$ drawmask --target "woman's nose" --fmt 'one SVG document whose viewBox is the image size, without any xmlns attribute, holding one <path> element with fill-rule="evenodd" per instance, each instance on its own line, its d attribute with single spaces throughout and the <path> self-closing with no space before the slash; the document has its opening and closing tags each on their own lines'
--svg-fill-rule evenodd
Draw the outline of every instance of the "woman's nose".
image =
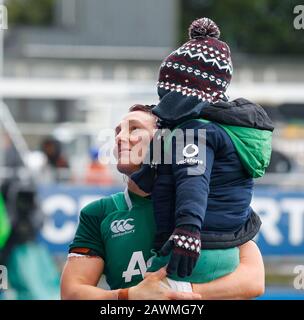
<svg viewBox="0 0 304 320">
<path fill-rule="evenodd" d="M 116 144 L 123 143 L 129 143 L 129 133 L 125 130 L 121 129 L 121 131 L 116 135 L 115 140 Z"/>
</svg>

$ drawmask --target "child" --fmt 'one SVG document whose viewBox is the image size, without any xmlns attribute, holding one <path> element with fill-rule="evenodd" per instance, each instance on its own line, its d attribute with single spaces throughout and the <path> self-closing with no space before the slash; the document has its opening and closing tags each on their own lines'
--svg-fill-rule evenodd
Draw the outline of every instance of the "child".
<svg viewBox="0 0 304 320">
<path fill-rule="evenodd" d="M 156 225 L 155 250 L 156 256 L 149 271 L 153 271 L 168 263 L 167 272 L 170 278 L 178 280 L 183 278 L 192 282 L 207 282 L 231 272 L 237 267 L 239 259 L 237 247 L 253 238 L 259 230 L 260 221 L 250 206 L 254 178 L 262 176 L 269 163 L 271 152 L 271 138 L 273 126 L 265 111 L 259 106 L 243 99 L 228 102 L 225 92 L 232 78 L 232 66 L 229 48 L 227 44 L 219 40 L 220 32 L 216 24 L 206 17 L 193 21 L 189 29 L 190 40 L 174 51 L 163 62 L 160 68 L 158 86 L 159 103 L 151 110 L 159 119 L 159 128 L 174 130 L 169 137 L 162 138 L 160 129 L 156 134 L 153 140 L 162 139 L 162 159 L 157 163 L 143 164 L 140 170 L 134 173 L 130 178 L 144 191 L 152 195 Z M 172 164 L 164 164 L 164 156 L 172 146 Z M 183 141 L 171 139 L 178 127 L 184 134 Z M 188 141 L 187 132 L 190 128 L 194 133 L 192 141 Z M 156 177 L 151 181 L 151 171 Z M 153 150 L 151 141 L 151 155 Z"/>
</svg>

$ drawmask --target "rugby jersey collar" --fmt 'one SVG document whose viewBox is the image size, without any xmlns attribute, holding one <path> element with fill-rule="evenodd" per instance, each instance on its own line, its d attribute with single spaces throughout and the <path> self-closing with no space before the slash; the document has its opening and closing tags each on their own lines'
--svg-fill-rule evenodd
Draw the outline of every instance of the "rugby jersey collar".
<svg viewBox="0 0 304 320">
<path fill-rule="evenodd" d="M 141 206 L 149 204 L 151 204 L 151 200 L 149 198 L 140 196 L 131 191 L 126 188 L 124 191 L 124 198 L 127 205 L 129 212 L 133 207 L 134 206 Z"/>
</svg>

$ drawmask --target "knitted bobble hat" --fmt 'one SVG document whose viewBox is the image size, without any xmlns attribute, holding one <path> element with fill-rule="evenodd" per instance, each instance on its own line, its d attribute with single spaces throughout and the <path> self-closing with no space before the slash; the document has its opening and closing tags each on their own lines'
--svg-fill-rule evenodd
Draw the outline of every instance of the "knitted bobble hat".
<svg viewBox="0 0 304 320">
<path fill-rule="evenodd" d="M 199 100 L 213 102 L 220 100 L 227 100 L 225 92 L 231 80 L 233 69 L 231 59 L 229 46 L 224 42 L 219 40 L 220 35 L 220 31 L 215 22 L 208 18 L 201 18 L 192 22 L 189 28 L 189 36 L 190 40 L 174 51 L 162 62 L 159 73 L 159 77 L 157 85 L 158 89 L 162 89 L 179 92 L 183 95 L 188 96 L 196 96 Z M 161 99 L 165 90 L 158 90 Z"/>
</svg>

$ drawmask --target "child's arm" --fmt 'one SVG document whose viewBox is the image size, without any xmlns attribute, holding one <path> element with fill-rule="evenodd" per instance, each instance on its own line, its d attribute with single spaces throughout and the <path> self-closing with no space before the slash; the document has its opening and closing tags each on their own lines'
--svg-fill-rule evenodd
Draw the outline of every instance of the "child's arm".
<svg viewBox="0 0 304 320">
<path fill-rule="evenodd" d="M 201 229 L 204 220 L 208 199 L 210 177 L 214 159 L 214 147 L 213 135 L 206 130 L 206 125 L 194 120 L 188 124 L 186 128 L 181 128 L 184 135 L 185 141 L 176 140 L 172 142 L 173 161 L 172 166 L 172 171 L 175 178 L 176 192 L 176 228 L 185 225 L 193 225 Z"/>
</svg>

